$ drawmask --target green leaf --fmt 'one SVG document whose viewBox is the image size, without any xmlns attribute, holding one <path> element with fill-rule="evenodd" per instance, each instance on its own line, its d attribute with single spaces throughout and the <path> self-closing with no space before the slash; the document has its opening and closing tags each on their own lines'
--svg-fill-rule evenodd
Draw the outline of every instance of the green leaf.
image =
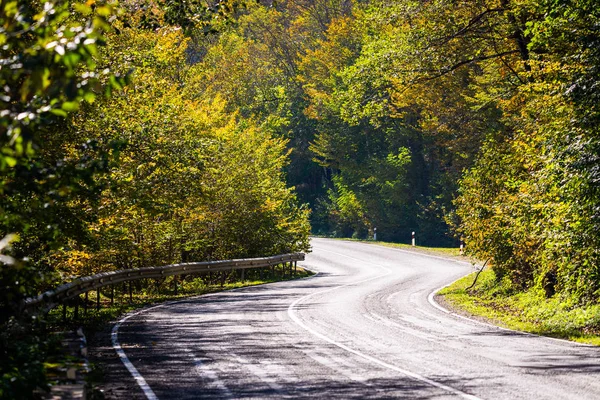
<svg viewBox="0 0 600 400">
<path fill-rule="evenodd" d="M 17 160 L 13 157 L 7 156 L 3 156 L 3 160 L 5 164 L 12 168 L 13 167 L 17 164 Z"/>
<path fill-rule="evenodd" d="M 77 12 L 83 15 L 90 15 L 92 11 L 91 7 L 85 4 L 75 4 L 74 7 Z"/>
<path fill-rule="evenodd" d="M 66 117 L 67 115 L 67 113 L 61 109 L 51 109 L 50 112 L 55 115 L 63 117 Z"/>
<path fill-rule="evenodd" d="M 72 112 L 78 110 L 79 106 L 79 103 L 74 101 L 72 102 L 64 102 L 61 107 L 64 110 L 68 112 Z"/>
<path fill-rule="evenodd" d="M 106 17 L 111 15 L 111 9 L 108 7 L 104 6 L 102 7 L 98 7 L 96 11 L 98 14 L 98 15 Z"/>
<path fill-rule="evenodd" d="M 63 61 L 66 66 L 71 68 L 75 68 L 79 62 L 81 58 L 81 56 L 77 53 L 73 52 L 69 52 L 63 57 Z"/>
<path fill-rule="evenodd" d="M 83 97 L 85 101 L 91 104 L 95 101 L 96 96 L 94 93 L 90 92 L 86 92 Z"/>
</svg>

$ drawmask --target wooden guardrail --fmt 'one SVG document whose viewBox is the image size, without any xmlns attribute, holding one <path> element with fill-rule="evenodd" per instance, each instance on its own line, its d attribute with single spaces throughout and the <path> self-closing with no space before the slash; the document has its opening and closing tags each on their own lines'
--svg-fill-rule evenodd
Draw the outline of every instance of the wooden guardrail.
<svg viewBox="0 0 600 400">
<path fill-rule="evenodd" d="M 302 262 L 305 257 L 304 253 L 294 253 L 268 257 L 247 259 L 240 259 L 216 261 L 184 263 L 157 267 L 152 267 L 114 271 L 79 278 L 71 282 L 64 284 L 37 296 L 29 298 L 24 301 L 24 308 L 29 309 L 44 306 L 47 311 L 55 306 L 81 294 L 108 286 L 127 281 L 150 278 L 161 278 L 169 276 L 193 274 L 205 272 L 235 270 L 268 267 L 273 267 L 280 264 Z"/>
</svg>

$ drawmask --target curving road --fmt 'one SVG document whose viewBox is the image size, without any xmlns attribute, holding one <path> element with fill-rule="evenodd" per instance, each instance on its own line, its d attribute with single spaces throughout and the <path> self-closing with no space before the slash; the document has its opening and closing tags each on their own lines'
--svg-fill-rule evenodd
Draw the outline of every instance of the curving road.
<svg viewBox="0 0 600 400">
<path fill-rule="evenodd" d="M 320 273 L 311 278 L 221 293 L 155 307 L 129 316 L 113 329 L 114 345 L 131 371 L 118 397 L 161 399 L 236 398 L 385 398 L 436 399 L 451 398 L 514 399 L 600 399 L 600 349 L 557 340 L 503 330 L 449 313 L 430 300 L 432 291 L 470 272 L 470 264 L 416 253 L 361 243 L 322 239 L 312 239 L 313 250 L 303 265 Z"/>
</svg>

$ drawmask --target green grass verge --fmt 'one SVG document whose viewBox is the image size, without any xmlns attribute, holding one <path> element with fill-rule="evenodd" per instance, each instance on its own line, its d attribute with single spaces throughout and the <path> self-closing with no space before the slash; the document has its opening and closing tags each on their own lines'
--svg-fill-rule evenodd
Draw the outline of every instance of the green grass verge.
<svg viewBox="0 0 600 400">
<path fill-rule="evenodd" d="M 579 306 L 572 304 L 566 299 L 555 297 L 546 299 L 543 294 L 533 289 L 526 292 L 512 293 L 507 286 L 497 282 L 492 270 L 487 270 L 482 272 L 475 286 L 471 290 L 466 290 L 472 283 L 475 275 L 472 274 L 459 280 L 439 293 L 450 307 L 474 316 L 480 317 L 490 322 L 510 329 L 600 346 L 600 305 Z"/>
</svg>

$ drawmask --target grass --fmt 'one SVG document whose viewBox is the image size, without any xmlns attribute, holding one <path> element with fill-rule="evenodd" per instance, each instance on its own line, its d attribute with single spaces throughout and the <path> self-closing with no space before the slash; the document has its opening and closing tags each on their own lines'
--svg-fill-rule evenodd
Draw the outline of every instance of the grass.
<svg viewBox="0 0 600 400">
<path fill-rule="evenodd" d="M 448 305 L 457 310 L 470 315 L 480 317 L 490 322 L 510 329 L 600 346 L 600 305 L 579 306 L 556 296 L 546 299 L 542 293 L 534 289 L 524 292 L 511 292 L 508 286 L 496 281 L 493 271 L 488 269 L 482 272 L 475 286 L 471 290 L 466 290 L 473 283 L 474 273 L 459 280 L 439 292 Z"/>
</svg>

